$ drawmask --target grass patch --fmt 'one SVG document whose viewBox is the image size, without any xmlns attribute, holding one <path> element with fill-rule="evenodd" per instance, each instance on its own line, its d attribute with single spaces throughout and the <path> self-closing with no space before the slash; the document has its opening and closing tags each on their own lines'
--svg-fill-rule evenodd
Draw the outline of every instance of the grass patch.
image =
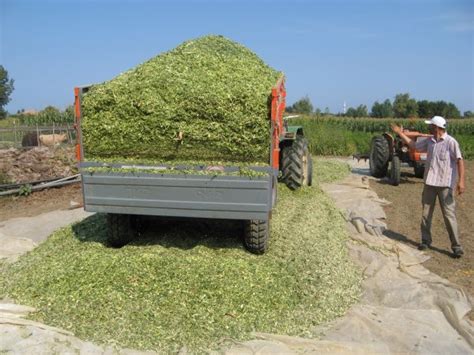
<svg viewBox="0 0 474 355">
<path fill-rule="evenodd" d="M 14 264 L 2 267 L 0 282 L 0 297 L 10 297 L 21 303 L 39 309 L 31 318 L 74 332 L 80 338 L 101 343 L 113 342 L 125 347 L 173 352 L 186 345 L 193 353 L 220 347 L 224 339 L 248 340 L 252 331 L 268 332 L 292 335 L 311 336 L 311 327 L 342 315 L 357 299 L 360 292 L 361 274 L 349 259 L 346 244 L 347 237 L 343 218 L 330 199 L 317 186 L 293 192 L 280 184 L 278 205 L 273 216 L 270 249 L 265 256 L 255 256 L 245 251 L 241 245 L 241 224 L 235 221 L 189 220 L 177 221 L 150 219 L 148 228 L 140 239 L 120 249 L 105 247 L 105 215 L 94 215 L 79 223 L 56 232 L 45 242 Z M 316 165 L 323 171 L 334 167 L 333 163 L 321 161 Z M 328 178 L 326 174 L 322 174 L 321 181 Z"/>
</svg>

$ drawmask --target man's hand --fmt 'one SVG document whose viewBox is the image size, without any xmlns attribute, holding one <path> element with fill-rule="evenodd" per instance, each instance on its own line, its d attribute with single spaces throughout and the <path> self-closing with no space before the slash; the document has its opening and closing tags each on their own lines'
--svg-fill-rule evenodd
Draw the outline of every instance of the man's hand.
<svg viewBox="0 0 474 355">
<path fill-rule="evenodd" d="M 400 136 L 400 137 L 403 141 L 406 144 L 411 148 L 415 148 L 415 144 L 414 141 L 413 141 L 403 133 L 403 127 L 399 126 L 396 124 L 392 123 L 391 126 L 393 132 Z"/>
<path fill-rule="evenodd" d="M 464 182 L 458 182 L 456 190 L 458 195 L 460 195 L 464 193 L 465 191 L 465 187 Z"/>
<path fill-rule="evenodd" d="M 391 123 L 393 124 L 391 124 L 392 131 L 398 135 L 400 135 L 401 131 L 402 133 L 402 128 L 396 124 Z"/>
</svg>

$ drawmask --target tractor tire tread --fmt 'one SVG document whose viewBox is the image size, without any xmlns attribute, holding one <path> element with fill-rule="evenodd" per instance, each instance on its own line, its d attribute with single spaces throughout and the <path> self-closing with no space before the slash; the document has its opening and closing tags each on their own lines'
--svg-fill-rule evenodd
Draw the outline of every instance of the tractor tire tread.
<svg viewBox="0 0 474 355">
<path fill-rule="evenodd" d="M 377 136 L 372 139 L 369 163 L 370 163 L 370 171 L 371 175 L 378 178 L 382 178 L 387 176 L 388 167 L 390 155 L 389 146 L 387 139 L 383 136 Z"/>
<path fill-rule="evenodd" d="M 285 153 L 282 157 L 282 168 L 281 166 L 282 174 L 281 180 L 292 190 L 296 190 L 302 186 L 303 174 L 303 157 L 305 154 L 309 154 L 308 149 L 308 144 L 307 140 L 303 137 L 298 137 L 293 143 L 291 147 L 287 147 Z"/>
</svg>

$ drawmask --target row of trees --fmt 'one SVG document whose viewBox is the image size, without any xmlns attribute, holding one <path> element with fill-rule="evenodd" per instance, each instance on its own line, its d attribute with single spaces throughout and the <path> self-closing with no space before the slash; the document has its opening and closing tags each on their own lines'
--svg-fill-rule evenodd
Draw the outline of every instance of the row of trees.
<svg viewBox="0 0 474 355">
<path fill-rule="evenodd" d="M 418 101 L 413 98 L 412 99 L 408 93 L 405 93 L 396 95 L 393 103 L 388 99 L 381 103 L 376 101 L 373 105 L 370 115 L 373 117 L 383 118 L 396 117 L 405 118 L 418 117 L 427 118 L 438 115 L 448 118 L 461 118 L 461 114 L 456 105 L 450 102 L 441 101 L 434 101 L 424 100 Z M 463 116 L 469 115 L 471 114 L 468 110 Z"/>
<path fill-rule="evenodd" d="M 471 111 L 465 111 L 462 117 L 456 105 L 450 102 L 440 101 L 434 101 L 424 100 L 418 101 L 410 97 L 409 93 L 396 94 L 393 104 L 389 98 L 382 102 L 376 101 L 372 106 L 370 113 L 367 106 L 362 104 L 356 107 L 349 107 L 345 114 L 336 114 L 337 116 L 356 117 L 361 117 L 388 118 L 394 117 L 399 118 L 414 118 L 418 117 L 427 118 L 438 115 L 448 118 L 474 118 L 474 113 Z M 287 112 L 295 113 L 308 114 L 314 113 L 318 115 L 322 113 L 320 109 L 313 109 L 313 106 L 308 96 L 306 96 L 297 101 L 291 106 L 287 107 Z M 330 114 L 327 107 L 323 114 Z"/>
<path fill-rule="evenodd" d="M 4 108 L 10 100 L 10 96 L 14 89 L 14 80 L 8 78 L 8 73 L 2 65 L 0 65 L 0 119 L 7 117 L 7 112 Z"/>
</svg>

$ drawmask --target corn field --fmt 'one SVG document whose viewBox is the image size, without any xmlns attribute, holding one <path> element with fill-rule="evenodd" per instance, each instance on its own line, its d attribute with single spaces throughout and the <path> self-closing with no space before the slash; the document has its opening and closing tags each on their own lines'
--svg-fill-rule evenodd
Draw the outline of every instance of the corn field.
<svg viewBox="0 0 474 355">
<path fill-rule="evenodd" d="M 328 117 L 322 118 L 313 118 L 308 116 L 295 119 L 290 119 L 289 125 L 300 125 L 304 127 L 305 134 L 310 142 L 310 148 L 312 153 L 316 155 L 346 156 L 358 153 L 367 153 L 370 149 L 370 143 L 373 136 L 384 132 L 391 131 L 390 124 L 396 123 L 406 128 L 423 132 L 427 132 L 427 126 L 422 119 L 412 120 L 405 119 L 337 118 Z M 448 121 L 448 133 L 457 139 L 465 158 L 470 159 L 474 159 L 474 119 L 460 119 Z"/>
</svg>

